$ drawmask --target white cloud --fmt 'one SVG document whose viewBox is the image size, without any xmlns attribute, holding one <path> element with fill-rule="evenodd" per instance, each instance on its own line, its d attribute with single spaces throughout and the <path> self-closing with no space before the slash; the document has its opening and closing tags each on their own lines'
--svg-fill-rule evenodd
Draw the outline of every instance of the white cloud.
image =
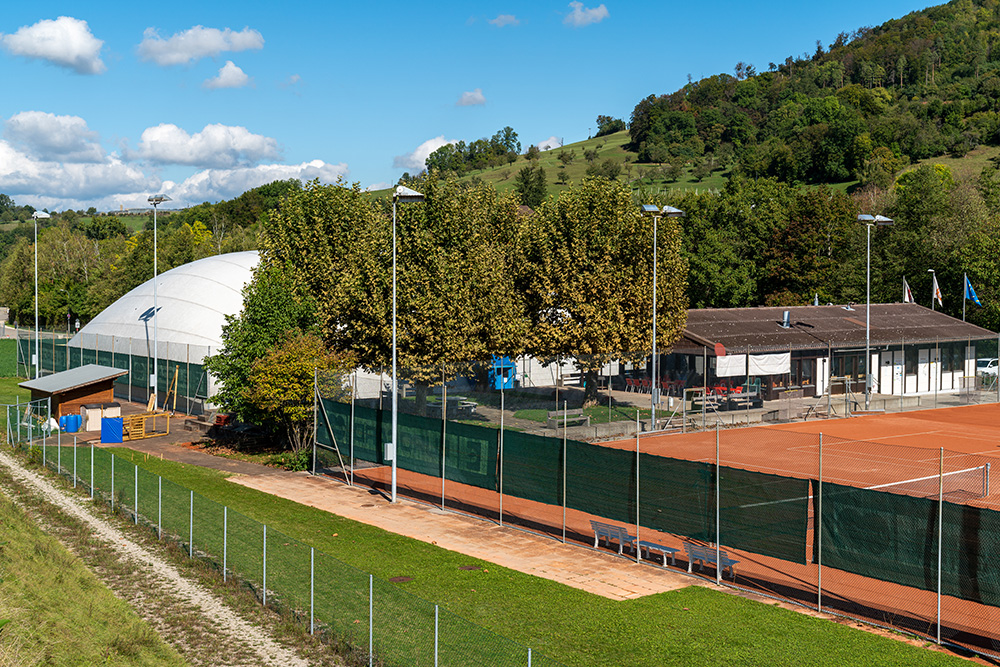
<svg viewBox="0 0 1000 667">
<path fill-rule="evenodd" d="M 240 67 L 236 66 L 232 61 L 227 61 L 225 65 L 220 69 L 217 76 L 204 82 L 203 87 L 210 89 L 237 88 L 247 86 L 251 80 Z"/>
<path fill-rule="evenodd" d="M 477 88 L 472 91 L 463 92 L 456 104 L 456 106 L 469 106 L 486 105 L 486 99 L 481 88 Z"/>
<path fill-rule="evenodd" d="M 553 135 L 549 138 L 537 144 L 538 148 L 542 151 L 545 151 L 560 147 L 563 145 L 561 139 Z"/>
<path fill-rule="evenodd" d="M 105 197 L 115 193 L 154 189 L 159 182 L 155 179 L 150 179 L 139 169 L 123 162 L 115 156 L 110 156 L 98 163 L 68 163 L 38 159 L 18 150 L 6 141 L 0 141 L 0 191 L 15 197 L 19 195 L 29 195 L 29 197 L 63 199 L 75 202 Z"/>
<path fill-rule="evenodd" d="M 33 25 L 22 27 L 12 34 L 0 35 L 0 45 L 11 54 L 45 61 L 63 67 L 69 68 L 80 74 L 100 74 L 107 69 L 99 55 L 104 42 L 94 37 L 85 21 L 65 16 L 61 16 L 54 20 L 42 20 Z"/>
<path fill-rule="evenodd" d="M 392 184 L 385 182 L 377 182 L 369 185 L 364 188 L 364 190 L 370 192 L 388 189 L 392 187 Z"/>
<path fill-rule="evenodd" d="M 346 163 L 330 164 L 319 159 L 295 165 L 272 164 L 226 170 L 214 169 L 203 170 L 189 177 L 179 184 L 168 181 L 163 183 L 162 191 L 172 197 L 177 202 L 189 204 L 233 198 L 253 188 L 278 180 L 286 180 L 292 178 L 303 180 L 319 179 L 323 183 L 332 183 L 347 175 L 349 171 Z"/>
<path fill-rule="evenodd" d="M 191 134 L 173 124 L 163 124 L 143 130 L 138 150 L 138 157 L 157 163 L 187 165 L 204 167 L 227 168 L 252 165 L 263 160 L 280 157 L 276 139 L 251 133 L 245 127 L 216 124 L 206 126 L 201 132 Z"/>
<path fill-rule="evenodd" d="M 424 170 L 427 157 L 439 148 L 445 145 L 455 143 L 455 140 L 446 140 L 442 134 L 440 136 L 430 139 L 420 144 L 415 150 L 410 153 L 394 157 L 393 163 L 393 167 L 412 170 Z"/>
<path fill-rule="evenodd" d="M 262 35 L 258 31 L 245 27 L 240 33 L 227 28 L 221 30 L 197 25 L 185 31 L 175 34 L 168 39 L 161 38 L 155 28 L 147 28 L 144 32 L 144 37 L 138 48 L 140 57 L 162 66 L 187 64 L 205 57 L 213 57 L 223 52 L 236 52 L 263 48 L 264 42 Z"/>
<path fill-rule="evenodd" d="M 508 14 L 500 14 L 495 18 L 490 20 L 489 23 L 499 28 L 507 26 L 517 26 L 520 22 L 514 15 Z"/>
<path fill-rule="evenodd" d="M 595 8 L 586 8 L 582 2 L 576 0 L 568 4 L 573 9 L 564 19 L 565 24 L 577 28 L 600 22 L 609 17 L 610 15 L 606 7 L 603 3 Z"/>
<path fill-rule="evenodd" d="M 15 114 L 5 123 L 4 135 L 14 146 L 18 147 L 31 157 L 42 160 L 55 160 L 72 163 L 97 163 L 105 161 L 105 154 L 97 140 L 99 135 L 88 128 L 85 119 L 75 116 L 59 116 L 49 113 L 34 111 L 26 111 Z"/>
</svg>

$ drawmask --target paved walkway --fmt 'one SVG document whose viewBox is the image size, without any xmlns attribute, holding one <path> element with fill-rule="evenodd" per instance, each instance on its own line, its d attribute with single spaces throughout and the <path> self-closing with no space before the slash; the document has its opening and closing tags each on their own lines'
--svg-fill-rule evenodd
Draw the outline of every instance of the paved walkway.
<svg viewBox="0 0 1000 667">
<path fill-rule="evenodd" d="M 273 471 L 268 474 L 255 474 L 230 478 L 233 482 L 448 549 L 529 574 L 545 578 L 612 599 L 623 600 L 681 588 L 702 582 L 683 573 L 662 568 L 647 562 L 640 564 L 612 553 L 599 551 L 561 542 L 483 520 L 404 499 L 394 504 L 388 502 L 381 494 L 362 487 L 351 487 L 339 481 L 303 473 Z"/>
</svg>

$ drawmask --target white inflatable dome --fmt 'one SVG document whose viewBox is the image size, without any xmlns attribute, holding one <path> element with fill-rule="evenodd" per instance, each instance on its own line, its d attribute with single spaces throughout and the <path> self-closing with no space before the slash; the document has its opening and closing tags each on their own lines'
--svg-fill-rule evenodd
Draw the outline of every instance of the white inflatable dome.
<svg viewBox="0 0 1000 667">
<path fill-rule="evenodd" d="M 157 292 L 156 337 L 160 358 L 181 362 L 200 363 L 205 355 L 217 352 L 222 343 L 221 336 L 226 315 L 238 315 L 242 309 L 242 290 L 252 277 L 251 270 L 260 262 L 257 250 L 208 257 L 174 268 L 156 277 Z M 69 346 L 115 352 L 119 354 L 150 355 L 154 341 L 153 310 L 153 278 L 123 296 L 88 323 L 69 342 Z"/>
</svg>

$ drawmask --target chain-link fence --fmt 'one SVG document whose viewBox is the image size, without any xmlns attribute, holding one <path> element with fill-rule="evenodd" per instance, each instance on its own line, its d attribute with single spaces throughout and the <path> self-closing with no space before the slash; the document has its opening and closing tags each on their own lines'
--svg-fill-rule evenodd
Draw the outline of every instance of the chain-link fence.
<svg viewBox="0 0 1000 667">
<path fill-rule="evenodd" d="M 190 557 L 203 559 L 218 568 L 224 579 L 235 579 L 250 588 L 263 604 L 295 617 L 313 633 L 326 633 L 349 652 L 356 663 L 382 666 L 485 665 L 507 667 L 561 664 L 435 605 L 250 518 L 150 472 L 91 443 L 78 445 L 75 438 L 45 429 L 47 401 L 6 406 L 8 443 L 35 451 L 43 465 L 61 473 L 92 497 L 109 503 L 112 509 L 155 530 L 161 539 L 170 539 L 180 544 Z"/>
<path fill-rule="evenodd" d="M 79 345 L 69 345 L 70 335 L 53 332 L 41 332 L 36 342 L 33 332 L 18 330 L 17 367 L 19 375 L 30 377 L 34 375 L 35 350 L 37 345 L 40 374 L 45 375 L 89 364 L 97 364 L 129 371 L 114 381 L 114 394 L 119 399 L 144 403 L 149 399 L 150 376 L 154 374 L 154 361 L 151 341 L 112 336 L 86 335 L 80 334 Z M 212 352 L 208 346 L 172 343 L 164 341 L 158 343 L 157 385 L 159 397 L 166 397 L 170 391 L 171 406 L 188 414 L 200 414 L 214 389 L 211 377 L 201 362 Z"/>
<path fill-rule="evenodd" d="M 991 457 L 828 437 L 774 428 L 732 428 L 722 411 L 685 414 L 702 406 L 676 404 L 713 395 L 702 392 L 692 400 L 689 387 L 682 387 L 673 405 L 664 400 L 653 431 L 651 395 L 614 389 L 616 372 L 595 392 L 597 404 L 583 408 L 587 387 L 525 387 L 507 382 L 502 373 L 517 362 L 497 361 L 438 372 L 436 386 L 429 372 L 401 372 L 399 376 L 423 379 L 399 390 L 394 428 L 391 383 L 384 373 L 317 377 L 315 473 L 385 490 L 569 542 L 615 550 L 636 560 L 714 574 L 716 581 L 810 607 L 917 634 L 1000 659 L 1000 552 L 994 546 L 1000 522 Z M 767 403 L 766 388 L 747 381 L 748 393 Z M 978 382 L 975 392 L 990 399 L 995 389 Z M 605 427 L 604 442 L 585 442 Z M 965 360 L 952 377 L 969 373 Z M 664 428 L 679 418 L 683 425 L 676 430 Z M 628 379 L 629 368 L 622 364 L 617 373 Z M 864 412 L 861 404 L 847 413 Z"/>
</svg>

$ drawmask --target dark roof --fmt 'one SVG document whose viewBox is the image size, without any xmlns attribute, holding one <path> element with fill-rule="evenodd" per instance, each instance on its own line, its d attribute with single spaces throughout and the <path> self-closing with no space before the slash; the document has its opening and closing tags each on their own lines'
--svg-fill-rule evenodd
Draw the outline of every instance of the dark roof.
<svg viewBox="0 0 1000 667">
<path fill-rule="evenodd" d="M 700 350 L 706 345 L 712 355 L 715 344 L 722 344 L 730 354 L 751 347 L 758 350 L 794 350 L 864 346 L 866 337 L 866 305 L 846 307 L 837 305 L 716 309 L 689 309 L 683 337 L 673 346 L 676 351 Z M 904 343 L 927 343 L 963 340 L 996 339 L 994 332 L 913 303 L 871 304 L 870 339 L 872 346 Z M 791 326 L 786 329 L 781 324 L 785 310 L 789 312 Z"/>
<path fill-rule="evenodd" d="M 48 394 L 61 394 L 83 386 L 89 385 L 126 375 L 129 371 L 111 367 L 90 364 L 20 383 L 19 387 Z"/>
</svg>

